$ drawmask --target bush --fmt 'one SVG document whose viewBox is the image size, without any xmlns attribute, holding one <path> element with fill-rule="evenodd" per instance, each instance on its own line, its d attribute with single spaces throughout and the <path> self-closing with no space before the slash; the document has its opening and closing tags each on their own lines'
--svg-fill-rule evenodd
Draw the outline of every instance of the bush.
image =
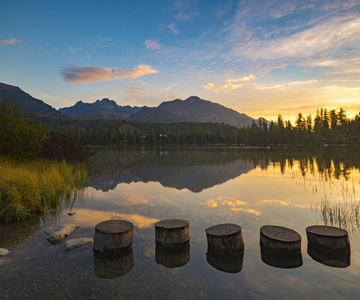
<svg viewBox="0 0 360 300">
<path fill-rule="evenodd" d="M 90 148 L 86 148 L 86 141 L 78 142 L 69 137 L 62 134 L 56 134 L 51 131 L 50 135 L 43 145 L 41 153 L 43 157 L 51 159 L 63 160 L 70 161 L 87 161 L 89 157 L 94 153 Z"/>
<path fill-rule="evenodd" d="M 2 153 L 10 156 L 21 157 L 35 157 L 39 155 L 44 142 L 47 138 L 46 131 L 42 124 L 37 123 L 28 117 L 24 116 L 15 106 L 4 100 L 0 105 L 0 153 Z"/>
</svg>

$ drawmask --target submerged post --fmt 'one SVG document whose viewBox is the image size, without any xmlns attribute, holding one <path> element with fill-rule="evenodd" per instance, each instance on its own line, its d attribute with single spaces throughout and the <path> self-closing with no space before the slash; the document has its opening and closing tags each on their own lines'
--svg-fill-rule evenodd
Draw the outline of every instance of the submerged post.
<svg viewBox="0 0 360 300">
<path fill-rule="evenodd" d="M 94 244 L 93 249 L 96 254 L 106 257 L 118 257 L 126 253 L 130 249 L 132 245 L 132 241 L 134 226 L 133 224 L 127 221 L 121 220 L 109 220 L 100 223 L 96 225 L 95 229 L 95 233 Z"/>
<path fill-rule="evenodd" d="M 261 247 L 265 247 L 267 249 L 274 251 L 282 252 L 282 254 L 293 254 L 297 253 L 301 251 L 301 236 L 295 231 L 291 229 L 285 227 L 270 225 L 265 225 L 260 228 L 260 243 Z"/>
<path fill-rule="evenodd" d="M 236 253 L 240 253 L 244 251 L 244 244 L 241 229 L 239 225 L 229 223 L 216 225 L 210 227 L 205 230 L 206 232 L 208 244 L 208 251 L 221 254 L 228 253 L 232 254 Z"/>
<path fill-rule="evenodd" d="M 175 249 L 184 247 L 190 243 L 190 237 L 189 222 L 185 220 L 177 219 L 171 219 L 167 220 L 160 221 L 155 224 L 155 236 L 156 244 L 159 248 L 166 249 Z"/>
<path fill-rule="evenodd" d="M 350 251 L 350 243 L 347 231 L 343 229 L 335 227 L 330 226 L 318 225 L 314 225 L 306 228 L 307 237 L 308 239 L 308 243 L 314 246 L 323 250 L 332 251 Z"/>
</svg>

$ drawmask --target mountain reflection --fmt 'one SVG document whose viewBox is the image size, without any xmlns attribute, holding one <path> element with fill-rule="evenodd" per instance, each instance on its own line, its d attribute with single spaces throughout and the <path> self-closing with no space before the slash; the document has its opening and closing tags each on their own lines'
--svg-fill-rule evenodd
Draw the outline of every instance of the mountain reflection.
<svg viewBox="0 0 360 300">
<path fill-rule="evenodd" d="M 99 151 L 93 159 L 93 165 L 90 173 L 89 186 L 105 192 L 115 189 L 117 185 L 121 183 L 144 182 L 159 182 L 165 187 L 172 187 L 180 190 L 185 188 L 195 193 L 201 192 L 203 190 L 226 182 L 248 172 L 257 167 L 266 170 L 270 167 L 277 168 L 284 174 L 286 170 L 292 170 L 295 164 L 300 171 L 302 176 L 318 173 L 322 180 L 329 180 L 343 178 L 347 180 L 351 171 L 360 169 L 360 154 L 355 148 L 347 147 L 307 148 L 271 148 L 266 149 L 258 148 L 214 147 L 188 147 L 184 148 L 174 147 L 156 149 L 152 148 L 105 148 Z"/>
<path fill-rule="evenodd" d="M 235 150 L 226 150 L 220 149 L 216 150 L 196 149 L 180 149 L 176 148 L 171 150 L 147 150 L 143 149 L 139 150 L 129 149 L 122 151 L 110 149 L 99 151 L 94 159 L 97 166 L 90 174 L 89 182 L 89 186 L 105 192 L 116 188 L 118 184 L 123 183 L 142 182 L 146 183 L 151 181 L 160 183 L 165 187 L 172 187 L 180 190 L 185 188 L 195 193 L 222 183 L 248 172 L 255 167 L 251 161 L 242 159 L 241 153 Z"/>
</svg>

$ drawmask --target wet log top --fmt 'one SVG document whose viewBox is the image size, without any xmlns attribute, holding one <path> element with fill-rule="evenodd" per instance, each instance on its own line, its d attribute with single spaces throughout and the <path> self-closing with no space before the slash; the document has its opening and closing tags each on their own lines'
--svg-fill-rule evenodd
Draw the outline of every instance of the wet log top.
<svg viewBox="0 0 360 300">
<path fill-rule="evenodd" d="M 214 236 L 224 236 L 231 235 L 237 233 L 241 230 L 241 227 L 240 226 L 235 224 L 228 223 L 226 224 L 215 225 L 211 227 L 210 227 L 205 230 L 207 234 Z"/>
<path fill-rule="evenodd" d="M 179 228 L 183 228 L 187 226 L 189 226 L 189 222 L 185 220 L 177 219 L 171 219 L 169 220 L 165 220 L 157 222 L 155 225 L 156 228 L 173 229 Z"/>
<path fill-rule="evenodd" d="M 295 231 L 291 229 L 279 226 L 267 225 L 261 227 L 260 232 L 260 233 L 269 238 L 274 240 L 286 242 L 295 242 L 301 240 L 301 236 Z"/>
<path fill-rule="evenodd" d="M 320 225 L 314 225 L 306 228 L 306 231 L 315 235 L 327 237 L 344 237 L 348 235 L 347 231 L 340 228 L 330 226 Z"/>
<path fill-rule="evenodd" d="M 116 234 L 125 233 L 133 229 L 134 228 L 133 224 L 127 221 L 121 220 L 109 220 L 100 223 L 96 225 L 95 230 L 102 233 L 109 234 Z"/>
</svg>

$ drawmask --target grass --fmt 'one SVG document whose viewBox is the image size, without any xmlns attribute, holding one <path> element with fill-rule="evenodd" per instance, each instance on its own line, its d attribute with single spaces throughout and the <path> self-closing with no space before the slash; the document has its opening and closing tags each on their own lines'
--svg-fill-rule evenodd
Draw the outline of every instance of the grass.
<svg viewBox="0 0 360 300">
<path fill-rule="evenodd" d="M 56 208 L 65 199 L 69 200 L 73 196 L 77 194 L 79 190 L 83 189 L 87 182 L 87 170 L 83 164 L 41 159 L 29 161 L 18 161 L 0 157 L 0 221 L 20 221 L 25 219 L 30 215 L 36 213 L 42 213 L 51 208 Z"/>
</svg>

